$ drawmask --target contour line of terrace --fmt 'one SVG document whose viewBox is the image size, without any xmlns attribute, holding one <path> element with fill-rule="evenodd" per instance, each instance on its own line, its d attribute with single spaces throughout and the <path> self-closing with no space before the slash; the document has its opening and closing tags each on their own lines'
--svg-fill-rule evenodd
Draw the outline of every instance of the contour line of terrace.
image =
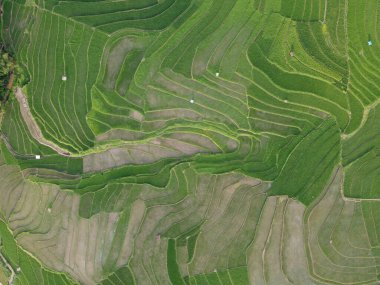
<svg viewBox="0 0 380 285">
<path fill-rule="evenodd" d="M 15 87 L 15 96 L 19 104 L 22 118 L 26 125 L 30 133 L 35 140 L 41 144 L 48 147 L 53 150 L 58 154 L 65 157 L 84 157 L 88 155 L 98 153 L 102 153 L 113 149 L 132 144 L 136 144 L 136 142 L 120 141 L 106 144 L 78 153 L 71 153 L 66 150 L 55 143 L 51 141 L 46 139 L 43 134 L 40 127 L 37 123 L 31 112 L 27 98 L 27 97 L 23 91 L 20 87 Z M 5 135 L 1 134 L 0 133 L 0 137 L 7 146 L 7 147 L 12 153 L 17 154 L 12 148 Z M 26 155 L 36 159 L 40 159 L 42 155 L 36 154 L 34 155 Z M 63 75 L 62 80 L 66 82 L 67 77 Z M 142 140 L 139 143 L 147 141 L 146 140 Z"/>
</svg>

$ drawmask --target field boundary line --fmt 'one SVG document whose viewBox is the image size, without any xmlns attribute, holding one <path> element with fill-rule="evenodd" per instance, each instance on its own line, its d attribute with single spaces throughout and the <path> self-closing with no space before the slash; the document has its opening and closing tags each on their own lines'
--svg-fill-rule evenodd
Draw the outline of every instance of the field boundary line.
<svg viewBox="0 0 380 285">
<path fill-rule="evenodd" d="M 60 147 L 52 142 L 47 140 L 43 135 L 41 130 L 39 126 L 35 120 L 30 110 L 28 102 L 25 95 L 22 91 L 18 86 L 15 91 L 15 96 L 20 106 L 21 115 L 28 128 L 30 132 L 32 137 L 37 140 L 40 144 L 44 145 L 52 149 L 62 156 L 70 156 L 70 153 Z"/>
</svg>

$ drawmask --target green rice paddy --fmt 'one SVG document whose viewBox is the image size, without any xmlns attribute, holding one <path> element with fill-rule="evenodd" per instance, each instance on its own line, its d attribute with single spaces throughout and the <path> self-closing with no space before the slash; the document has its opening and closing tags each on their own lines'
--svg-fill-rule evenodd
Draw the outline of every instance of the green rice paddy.
<svg viewBox="0 0 380 285">
<path fill-rule="evenodd" d="M 0 283 L 16 285 L 86 284 L 119 285 L 203 285 L 378 284 L 380 279 L 380 114 L 380 39 L 379 2 L 375 0 L 77 0 L 2 0 L 1 42 L 28 74 L 29 82 L 24 86 L 15 86 L 9 100 L 1 109 L 0 147 Z"/>
</svg>

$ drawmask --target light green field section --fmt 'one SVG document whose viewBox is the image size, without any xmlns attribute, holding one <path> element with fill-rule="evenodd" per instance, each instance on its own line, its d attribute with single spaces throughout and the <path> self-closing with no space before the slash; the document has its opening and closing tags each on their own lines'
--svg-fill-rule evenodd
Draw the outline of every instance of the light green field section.
<svg viewBox="0 0 380 285">
<path fill-rule="evenodd" d="M 377 282 L 378 276 L 378 266 L 379 258 L 375 240 L 371 240 L 373 230 L 367 226 L 373 219 L 372 213 L 365 210 L 369 207 L 368 202 L 362 202 L 346 200 L 342 199 L 341 193 L 342 181 L 342 172 L 339 168 L 336 172 L 331 182 L 322 198 L 318 203 L 308 210 L 305 216 L 305 222 L 306 228 L 305 237 L 308 243 L 308 254 L 312 275 L 323 280 L 329 284 L 373 284 Z"/>
<path fill-rule="evenodd" d="M 1 268 L 0 281 L 3 284 L 48 284 L 71 285 L 78 284 L 78 282 L 74 281 L 66 275 L 61 273 L 56 273 L 47 269 L 47 268 L 39 263 L 36 258 L 22 248 L 15 240 L 15 238 L 7 227 L 4 221 L 0 221 L 0 230 L 1 244 L 0 248 Z"/>
<path fill-rule="evenodd" d="M 177 239 L 178 250 L 183 250 L 181 269 L 187 272 L 198 272 L 207 251 L 202 250 L 209 236 L 216 230 L 224 231 L 233 224 L 236 229 L 230 232 L 229 243 L 220 238 L 219 243 L 225 249 L 211 250 L 207 255 L 209 259 L 216 254 L 220 256 L 219 261 L 213 260 L 214 266 L 226 269 L 229 263 L 237 265 L 244 264 L 244 248 L 241 248 L 242 242 L 249 244 L 248 237 L 253 235 L 256 224 L 245 220 L 253 215 L 257 219 L 266 196 L 264 192 L 268 186 L 259 181 L 237 174 L 217 175 L 198 175 L 187 165 L 174 168 L 168 186 L 161 190 L 146 186 L 119 185 L 121 190 L 117 200 L 121 203 L 119 213 L 115 212 L 115 203 L 111 204 L 112 212 L 108 213 L 105 208 L 93 214 L 89 219 L 79 218 L 79 210 L 83 205 L 79 195 L 59 191 L 57 186 L 45 184 L 35 184 L 23 179 L 19 168 L 15 166 L 7 166 L 3 160 L 1 194 L 4 198 L 1 203 L 1 212 L 19 244 L 37 257 L 54 270 L 66 272 L 84 284 L 93 284 L 105 274 L 130 261 L 131 275 L 139 283 L 148 278 L 162 278 L 161 282 L 168 282 L 165 272 L 172 270 L 158 261 L 162 258 L 166 259 L 168 238 Z M 232 213 L 240 201 L 245 203 L 245 210 L 231 218 L 230 223 L 221 228 L 215 226 Z M 223 207 L 218 206 L 213 199 L 216 196 L 223 196 Z M 152 271 L 145 272 L 146 261 L 152 267 Z M 145 252 L 146 247 L 158 248 L 152 252 Z M 227 264 L 223 261 L 226 257 L 231 261 Z M 102 204 L 93 200 L 93 205 Z M 193 236 L 199 240 L 190 241 Z M 201 224 L 204 231 L 199 232 Z M 153 259 L 147 259 L 147 253 Z M 231 252 L 227 256 L 224 251 Z M 252 206 L 250 201 L 256 201 Z"/>
</svg>

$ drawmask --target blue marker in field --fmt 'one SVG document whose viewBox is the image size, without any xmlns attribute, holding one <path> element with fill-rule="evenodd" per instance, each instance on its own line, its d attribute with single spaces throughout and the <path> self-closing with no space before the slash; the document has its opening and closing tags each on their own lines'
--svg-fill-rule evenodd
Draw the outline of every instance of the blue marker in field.
<svg viewBox="0 0 380 285">
<path fill-rule="evenodd" d="M 373 44 L 371 40 L 368 40 L 368 46 L 372 46 Z"/>
</svg>

